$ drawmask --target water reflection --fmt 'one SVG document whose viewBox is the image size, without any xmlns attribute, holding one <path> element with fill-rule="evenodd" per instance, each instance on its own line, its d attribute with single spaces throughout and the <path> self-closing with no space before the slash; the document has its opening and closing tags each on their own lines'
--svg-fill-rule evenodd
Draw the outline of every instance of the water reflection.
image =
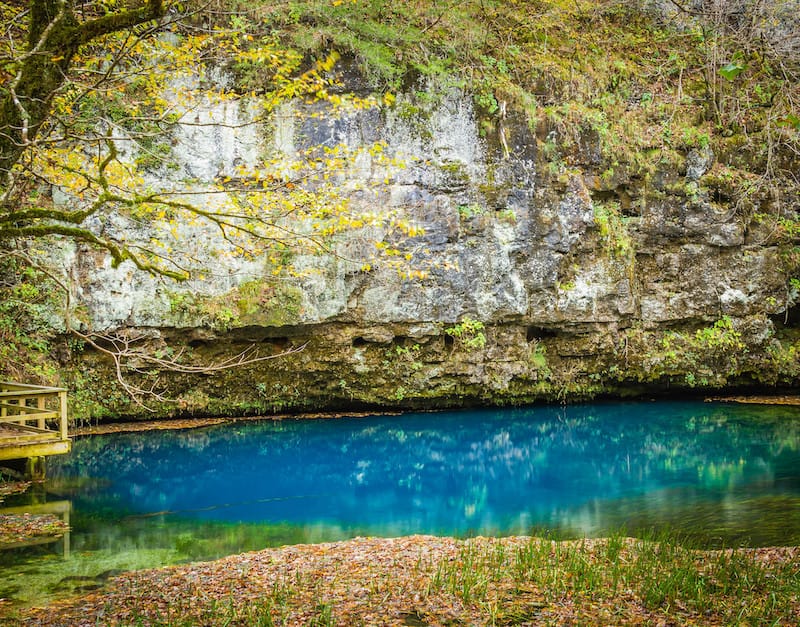
<svg viewBox="0 0 800 627">
<path fill-rule="evenodd" d="M 334 540 L 360 535 L 527 533 L 537 527 L 575 535 L 599 535 L 625 527 L 629 532 L 670 526 L 709 544 L 800 544 L 800 413 L 796 408 L 712 405 L 697 403 L 622 403 L 558 408 L 533 408 L 332 420 L 240 423 L 197 430 L 99 436 L 76 441 L 71 454 L 51 461 L 49 489 L 55 499 L 73 500 L 73 553 L 100 556 L 104 570 L 212 557 L 277 544 Z"/>
<path fill-rule="evenodd" d="M 50 500 L 42 499 L 46 502 L 36 503 L 30 503 L 14 507 L 0 507 L 0 516 L 10 515 L 15 516 L 31 514 L 36 516 L 49 515 L 58 518 L 66 525 L 66 530 L 63 534 L 54 536 L 36 536 L 31 539 L 23 539 L 16 543 L 4 544 L 0 548 L 7 550 L 42 545 L 56 545 L 55 549 L 65 560 L 70 558 L 70 539 L 71 535 L 70 522 L 70 516 L 73 504 L 68 500 Z"/>
<path fill-rule="evenodd" d="M 196 519 L 330 525 L 364 529 L 378 535 L 415 533 L 518 532 L 532 525 L 566 526 L 595 534 L 607 527 L 600 513 L 593 514 L 591 524 L 577 524 L 587 507 L 626 511 L 625 503 L 647 504 L 649 510 L 666 497 L 670 513 L 702 502 L 740 501 L 739 492 L 746 487 L 765 495 L 788 492 L 797 497 L 800 484 L 800 420 L 796 409 L 645 403 L 411 415 L 401 417 L 318 421 L 261 422 L 183 432 L 115 435 L 76 442 L 75 452 L 50 472 L 56 480 L 74 477 L 98 477 L 108 482 L 83 487 L 74 494 L 80 508 L 108 509 L 130 516 L 166 512 Z"/>
</svg>

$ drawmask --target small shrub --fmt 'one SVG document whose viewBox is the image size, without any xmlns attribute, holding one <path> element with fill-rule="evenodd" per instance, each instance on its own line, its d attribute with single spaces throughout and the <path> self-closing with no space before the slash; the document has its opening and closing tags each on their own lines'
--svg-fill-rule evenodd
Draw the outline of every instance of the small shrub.
<svg viewBox="0 0 800 627">
<path fill-rule="evenodd" d="M 483 349 L 486 344 L 486 337 L 484 333 L 485 325 L 481 322 L 473 319 L 467 316 L 463 318 L 461 322 L 445 329 L 445 334 L 455 339 L 457 343 L 467 350 L 472 351 Z"/>
</svg>

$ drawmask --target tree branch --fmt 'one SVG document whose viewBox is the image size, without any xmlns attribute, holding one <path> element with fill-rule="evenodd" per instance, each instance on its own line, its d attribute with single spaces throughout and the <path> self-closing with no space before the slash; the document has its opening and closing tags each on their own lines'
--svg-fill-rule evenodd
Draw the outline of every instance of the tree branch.
<svg viewBox="0 0 800 627">
<path fill-rule="evenodd" d="M 184 349 L 173 355 L 160 355 L 147 347 L 146 342 L 152 337 L 145 331 L 134 329 L 126 329 L 102 333 L 82 332 L 73 327 L 71 317 L 71 290 L 67 282 L 47 267 L 34 261 L 29 255 L 21 251 L 7 251 L 0 254 L 0 258 L 15 257 L 49 277 L 58 287 L 64 295 L 64 323 L 66 332 L 79 338 L 94 349 L 113 360 L 117 381 L 134 402 L 147 411 L 154 411 L 145 404 L 148 398 L 163 402 L 176 402 L 157 390 L 158 378 L 148 388 L 133 382 L 129 379 L 129 373 L 142 374 L 145 368 L 184 374 L 209 374 L 251 365 L 299 353 L 305 349 L 307 342 L 270 355 L 259 355 L 258 346 L 253 344 L 231 357 L 199 364 L 184 363 L 182 359 L 185 355 Z"/>
<path fill-rule="evenodd" d="M 181 282 L 189 278 L 185 271 L 176 271 L 156 266 L 147 262 L 128 248 L 97 236 L 87 229 L 57 224 L 34 224 L 20 227 L 11 227 L 0 229 L 0 241 L 4 239 L 25 238 L 39 238 L 49 235 L 62 235 L 78 241 L 90 243 L 106 250 L 111 255 L 112 266 L 116 267 L 125 261 L 131 261 L 137 268 L 154 276 L 164 276 Z"/>
<path fill-rule="evenodd" d="M 147 4 L 139 8 L 118 13 L 113 13 L 81 24 L 76 30 L 75 43 L 79 46 L 87 43 L 101 36 L 127 29 L 149 21 L 157 19 L 163 16 L 165 12 L 163 0 L 147 0 Z"/>
</svg>

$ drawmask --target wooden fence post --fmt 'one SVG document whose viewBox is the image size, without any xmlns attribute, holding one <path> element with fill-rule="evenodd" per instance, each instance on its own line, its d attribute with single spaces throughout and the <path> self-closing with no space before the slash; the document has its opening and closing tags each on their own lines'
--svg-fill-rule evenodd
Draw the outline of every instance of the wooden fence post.
<svg viewBox="0 0 800 627">
<path fill-rule="evenodd" d="M 39 396 L 37 399 L 37 409 L 41 412 L 46 412 L 46 398 L 43 396 Z M 46 427 L 45 418 L 38 418 L 37 423 L 37 427 L 44 430 Z"/>
<path fill-rule="evenodd" d="M 68 415 L 67 392 L 68 391 L 64 390 L 58 393 L 59 398 L 60 416 L 60 421 L 59 425 L 60 431 L 60 436 L 62 440 L 66 440 L 68 438 L 67 434 L 68 424 Z"/>
<path fill-rule="evenodd" d="M 46 475 L 46 458 L 43 456 L 27 457 L 26 464 L 26 479 L 34 481 L 41 481 L 45 479 Z"/>
</svg>

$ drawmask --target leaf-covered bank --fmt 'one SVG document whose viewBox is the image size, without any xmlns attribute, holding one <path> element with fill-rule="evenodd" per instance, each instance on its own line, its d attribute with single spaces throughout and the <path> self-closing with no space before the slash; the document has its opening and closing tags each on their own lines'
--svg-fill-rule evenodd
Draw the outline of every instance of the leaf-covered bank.
<svg viewBox="0 0 800 627">
<path fill-rule="evenodd" d="M 798 553 L 796 548 L 695 552 L 667 539 L 637 540 L 620 536 L 598 541 L 561 542 L 529 537 L 454 539 L 415 536 L 395 539 L 360 538 L 333 544 L 292 546 L 233 556 L 220 561 L 126 574 L 111 580 L 107 589 L 45 608 L 20 611 L 8 624 L 65 625 L 300 625 L 561 625 L 575 622 L 584 625 L 637 624 L 718 625 L 744 622 L 791 625 L 800 621 Z"/>
</svg>

